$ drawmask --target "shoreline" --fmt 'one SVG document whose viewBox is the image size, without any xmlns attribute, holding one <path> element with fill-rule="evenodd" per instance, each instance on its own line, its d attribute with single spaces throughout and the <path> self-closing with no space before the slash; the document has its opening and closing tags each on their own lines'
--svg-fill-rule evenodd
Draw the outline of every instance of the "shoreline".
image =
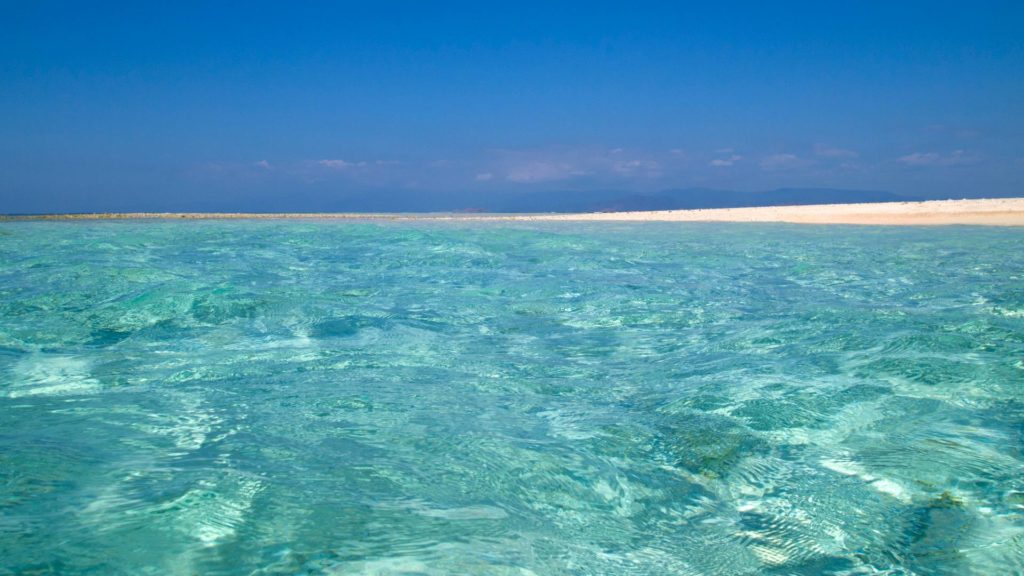
<svg viewBox="0 0 1024 576">
<path fill-rule="evenodd" d="M 156 213 L 152 212 L 16 215 L 0 215 L 0 221 L 151 220 L 212 220 L 279 219 L 372 220 L 444 221 L 607 222 L 725 222 L 868 225 L 963 225 L 1024 226 L 1024 197 L 1016 198 L 948 200 L 851 204 L 838 204 L 621 212 L 528 214 L 420 213 Z"/>
</svg>

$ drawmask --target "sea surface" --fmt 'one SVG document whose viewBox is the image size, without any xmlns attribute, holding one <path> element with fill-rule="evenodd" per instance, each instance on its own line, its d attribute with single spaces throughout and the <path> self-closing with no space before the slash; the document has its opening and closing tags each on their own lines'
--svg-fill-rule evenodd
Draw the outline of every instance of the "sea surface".
<svg viewBox="0 0 1024 576">
<path fill-rule="evenodd" d="M 373 574 L 978 575 L 1024 574 L 1024 229 L 956 227 L 924 228 L 662 223 L 628 224 L 263 221 L 0 222 L 0 574 L 251 575 Z"/>
</svg>

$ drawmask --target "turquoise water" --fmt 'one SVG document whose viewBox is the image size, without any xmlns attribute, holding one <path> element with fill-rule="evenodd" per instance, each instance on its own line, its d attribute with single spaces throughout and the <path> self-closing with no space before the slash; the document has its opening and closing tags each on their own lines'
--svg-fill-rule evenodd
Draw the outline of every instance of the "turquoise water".
<svg viewBox="0 0 1024 576">
<path fill-rule="evenodd" d="M 203 222 L 0 223 L 0 574 L 946 574 L 1022 574 L 1024 560 L 1024 230 L 699 224 L 490 224 L 485 223 Z"/>
</svg>

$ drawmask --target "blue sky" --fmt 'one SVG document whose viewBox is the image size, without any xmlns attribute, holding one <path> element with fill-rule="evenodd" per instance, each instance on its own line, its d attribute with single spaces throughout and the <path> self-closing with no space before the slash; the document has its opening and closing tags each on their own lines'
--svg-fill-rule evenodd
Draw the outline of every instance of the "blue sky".
<svg viewBox="0 0 1024 576">
<path fill-rule="evenodd" d="M 693 186 L 749 190 L 791 186 L 876 189 L 926 197 L 1024 195 L 1024 7 L 1022 2 L 733 2 L 605 2 L 105 3 L 5 2 L 0 5 L 0 212 L 162 209 L 319 209 L 338 199 L 377 194 L 414 198 L 456 191 L 482 195 L 616 189 L 635 193 Z"/>
</svg>

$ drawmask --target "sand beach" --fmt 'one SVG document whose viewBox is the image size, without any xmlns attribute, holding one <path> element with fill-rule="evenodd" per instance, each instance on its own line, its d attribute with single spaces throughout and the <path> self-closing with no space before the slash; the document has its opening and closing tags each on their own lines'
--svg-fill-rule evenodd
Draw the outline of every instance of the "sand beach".
<svg viewBox="0 0 1024 576">
<path fill-rule="evenodd" d="M 688 210 L 621 212 L 533 216 L 528 219 L 579 221 L 681 221 L 704 222 L 777 222 L 811 224 L 907 225 L 977 225 L 1024 226 L 1024 198 L 1004 198 L 858 204 L 840 204 Z"/>
<path fill-rule="evenodd" d="M 546 214 L 382 213 L 171 213 L 145 212 L 21 215 L 0 215 L 0 220 L 187 219 L 279 219 L 414 220 L 515 221 L 570 221 L 731 222 L 769 222 L 809 224 L 886 225 L 969 225 L 1024 226 L 1024 197 L 1017 198 L 945 200 L 936 201 L 727 208 L 718 209 Z"/>
</svg>

